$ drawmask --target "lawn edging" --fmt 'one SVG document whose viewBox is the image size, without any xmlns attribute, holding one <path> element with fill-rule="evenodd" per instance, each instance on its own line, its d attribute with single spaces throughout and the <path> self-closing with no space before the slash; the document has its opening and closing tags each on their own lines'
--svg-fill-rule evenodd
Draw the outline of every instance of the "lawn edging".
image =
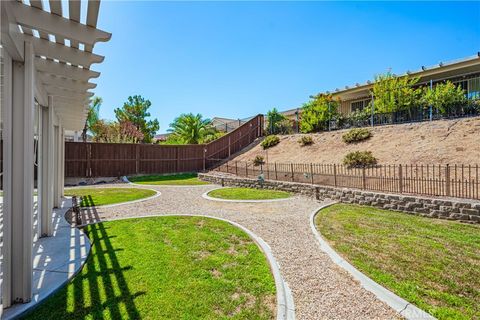
<svg viewBox="0 0 480 320">
<path fill-rule="evenodd" d="M 130 217 L 118 217 L 110 219 L 104 219 L 90 224 L 93 224 L 110 221 L 136 219 L 141 218 L 164 217 L 172 216 L 177 217 L 201 217 L 219 220 L 226 222 L 246 233 L 257 245 L 264 254 L 266 258 L 275 281 L 276 293 L 277 320 L 295 320 L 295 310 L 293 296 L 291 291 L 287 283 L 283 278 L 280 272 L 280 268 L 273 254 L 269 245 L 260 237 L 242 225 L 233 221 L 223 218 L 216 217 L 208 215 L 196 214 L 154 214 L 152 215 L 145 215 Z M 85 227 L 89 224 L 85 224 L 77 227 Z"/>
<path fill-rule="evenodd" d="M 412 304 L 376 282 L 356 268 L 337 253 L 322 236 L 320 232 L 315 225 L 315 219 L 321 210 L 337 203 L 338 202 L 333 202 L 321 206 L 313 211 L 310 216 L 310 227 L 322 251 L 326 253 L 334 263 L 349 273 L 354 279 L 360 283 L 363 288 L 372 293 L 381 301 L 385 303 L 397 312 L 403 317 L 409 320 L 426 319 L 436 319 L 436 318 Z"/>
<path fill-rule="evenodd" d="M 148 186 L 153 187 L 151 186 L 158 187 L 176 187 L 180 188 L 195 187 L 204 187 L 213 185 L 209 183 L 203 184 L 197 184 L 185 185 L 165 184 L 141 184 L 130 181 L 127 176 L 123 176 L 125 177 L 122 177 L 122 180 L 128 184 L 135 186 Z"/>
<path fill-rule="evenodd" d="M 202 197 L 207 200 L 214 201 L 225 202 L 246 203 L 265 203 L 283 201 L 292 200 L 293 198 L 294 197 L 290 197 L 275 199 L 253 200 L 245 200 L 237 199 L 239 200 L 233 199 L 225 199 L 213 197 L 207 195 L 211 192 L 215 190 L 230 188 L 236 188 L 234 187 L 218 187 L 213 189 L 209 190 L 202 194 Z"/>
<path fill-rule="evenodd" d="M 161 194 L 161 192 L 157 190 L 146 188 L 140 188 L 142 189 L 151 190 L 149 191 L 153 191 L 156 193 L 153 195 L 148 197 L 130 201 L 122 202 L 106 205 L 95 206 L 81 207 L 81 209 L 91 209 L 96 208 L 94 209 L 105 208 L 115 207 L 118 206 L 132 204 L 150 200 L 159 197 Z M 65 198 L 71 198 L 71 196 L 65 196 Z M 107 187 L 110 188 L 112 187 Z"/>
</svg>

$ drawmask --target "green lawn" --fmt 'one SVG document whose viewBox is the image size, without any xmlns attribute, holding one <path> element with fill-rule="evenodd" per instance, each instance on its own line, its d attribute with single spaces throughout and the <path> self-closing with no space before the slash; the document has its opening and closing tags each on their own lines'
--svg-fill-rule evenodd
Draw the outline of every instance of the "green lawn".
<svg viewBox="0 0 480 320">
<path fill-rule="evenodd" d="M 81 272 L 69 283 L 28 315 L 26 319 L 165 319 L 273 319 L 276 312 L 275 285 L 266 258 L 254 242 L 242 231 L 223 221 L 198 217 L 153 217 L 149 218 L 121 220 L 91 225 L 85 229 L 93 244 L 91 253 Z"/>
<path fill-rule="evenodd" d="M 337 251 L 360 270 L 376 281 L 410 302 L 440 319 L 480 319 L 480 225 L 461 224 L 457 222 L 426 218 L 402 213 L 354 205 L 338 204 L 321 210 L 316 219 L 316 224 L 321 233 Z"/>
<path fill-rule="evenodd" d="M 198 178 L 196 173 L 186 173 L 184 174 L 162 175 L 152 175 L 132 177 L 127 178 L 132 182 L 138 184 L 155 185 L 204 185 L 210 183 L 203 181 Z"/>
<path fill-rule="evenodd" d="M 157 193 L 152 190 L 137 188 L 85 188 L 71 188 L 65 189 L 65 195 L 72 196 L 81 196 L 82 200 L 80 204 L 82 207 L 97 206 L 113 204 L 136 200 L 149 197 L 154 195 Z"/>
<path fill-rule="evenodd" d="M 214 190 L 208 193 L 209 196 L 217 198 L 233 200 L 258 200 L 277 199 L 286 198 L 290 197 L 290 193 L 282 191 L 270 190 L 263 189 L 243 188 L 225 188 Z"/>
</svg>

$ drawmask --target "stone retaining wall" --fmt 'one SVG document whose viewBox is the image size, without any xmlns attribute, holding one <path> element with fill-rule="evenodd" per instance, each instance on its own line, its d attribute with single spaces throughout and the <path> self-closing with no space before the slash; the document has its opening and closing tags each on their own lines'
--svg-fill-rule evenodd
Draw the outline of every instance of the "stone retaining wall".
<svg viewBox="0 0 480 320">
<path fill-rule="evenodd" d="M 353 203 L 372 206 L 380 208 L 406 212 L 428 217 L 462 221 L 472 223 L 480 223 L 480 202 L 466 199 L 444 199 L 381 193 L 355 189 L 339 188 L 301 183 L 267 180 L 262 183 L 257 180 L 253 179 L 218 173 L 199 173 L 199 179 L 220 185 L 227 186 L 259 188 L 286 191 L 321 200 L 327 198 L 335 200 L 344 203 Z"/>
</svg>

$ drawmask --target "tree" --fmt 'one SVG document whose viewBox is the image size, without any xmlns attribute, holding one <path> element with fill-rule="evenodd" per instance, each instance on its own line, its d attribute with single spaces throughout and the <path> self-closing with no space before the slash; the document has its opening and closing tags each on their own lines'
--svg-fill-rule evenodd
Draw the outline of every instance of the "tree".
<svg viewBox="0 0 480 320">
<path fill-rule="evenodd" d="M 389 72 L 385 74 L 377 75 L 375 79 L 372 92 L 375 98 L 374 103 L 375 113 L 389 113 L 404 110 L 411 111 L 413 107 L 419 107 L 423 93 L 423 89 L 420 87 L 415 88 L 414 86 L 418 83 L 419 77 L 411 78 L 407 76 L 397 77 Z"/>
<path fill-rule="evenodd" d="M 96 132 L 92 129 L 96 126 L 95 125 L 99 120 L 99 110 L 102 103 L 102 98 L 95 96 L 91 99 L 87 116 L 84 127 L 82 133 L 82 138 L 83 142 L 87 142 L 87 132 L 90 131 L 94 134 Z"/>
<path fill-rule="evenodd" d="M 187 114 L 182 114 L 178 117 L 170 124 L 170 129 L 167 131 L 172 132 L 172 139 L 175 139 L 176 141 L 180 141 L 186 144 L 197 144 L 202 143 L 204 139 L 208 136 L 215 134 L 216 130 L 212 127 L 210 119 L 203 119 L 202 115 L 200 114 L 195 115 L 191 113 Z"/>
<path fill-rule="evenodd" d="M 334 119 L 338 113 L 338 109 L 339 101 L 334 99 L 331 94 L 319 94 L 309 101 L 302 106 L 302 113 L 300 125 L 300 129 L 302 133 L 307 133 L 319 131 L 328 129 L 328 121 Z"/>
<path fill-rule="evenodd" d="M 459 86 L 457 86 L 448 80 L 446 83 L 440 83 L 435 86 L 432 90 L 427 90 L 425 93 L 425 98 L 426 104 L 431 106 L 436 109 L 442 114 L 447 115 L 451 113 L 452 109 L 466 101 L 465 91 Z"/>
<path fill-rule="evenodd" d="M 268 111 L 267 116 L 267 134 L 272 134 L 285 133 L 284 130 L 284 124 L 287 122 L 284 120 L 288 120 L 283 114 L 279 113 L 277 109 L 273 108 L 272 110 Z"/>
<path fill-rule="evenodd" d="M 101 119 L 96 122 L 93 127 L 96 133 L 93 139 L 95 142 L 112 143 L 137 143 L 144 138 L 143 133 L 136 128 L 130 121 L 115 122 L 111 122 Z"/>
<path fill-rule="evenodd" d="M 127 100 L 124 104 L 122 108 L 118 108 L 114 110 L 117 119 L 119 123 L 126 121 L 131 122 L 143 135 L 142 142 L 147 143 L 151 143 L 153 138 L 155 134 L 159 129 L 159 123 L 157 119 L 147 121 L 147 118 L 151 116 L 148 110 L 151 106 L 151 102 L 145 99 L 139 95 L 129 96 Z"/>
</svg>

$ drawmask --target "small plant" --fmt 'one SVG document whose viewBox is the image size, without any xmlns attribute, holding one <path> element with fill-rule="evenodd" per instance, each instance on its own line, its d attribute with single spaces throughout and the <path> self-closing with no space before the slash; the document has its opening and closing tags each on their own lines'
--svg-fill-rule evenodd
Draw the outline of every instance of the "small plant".
<svg viewBox="0 0 480 320">
<path fill-rule="evenodd" d="M 307 136 L 305 135 L 301 137 L 298 141 L 298 143 L 302 145 L 303 146 L 308 146 L 313 144 L 314 143 L 312 138 L 311 136 Z"/>
<path fill-rule="evenodd" d="M 348 144 L 349 143 L 353 143 L 365 140 L 371 137 L 372 135 L 371 131 L 369 129 L 365 128 L 354 128 L 352 129 L 351 129 L 342 136 L 343 141 Z"/>
<path fill-rule="evenodd" d="M 267 149 L 279 144 L 280 140 L 278 136 L 274 135 L 270 135 L 266 137 L 265 138 L 262 142 L 261 145 L 263 148 L 263 149 Z"/>
<path fill-rule="evenodd" d="M 354 168 L 372 166 L 376 164 L 377 164 L 377 160 L 373 155 L 371 151 L 355 151 L 347 154 L 344 158 L 343 163 L 350 168 Z"/>
<path fill-rule="evenodd" d="M 264 164 L 265 163 L 264 158 L 263 156 L 259 155 L 258 155 L 254 158 L 253 162 L 254 166 L 259 166 Z"/>
</svg>

